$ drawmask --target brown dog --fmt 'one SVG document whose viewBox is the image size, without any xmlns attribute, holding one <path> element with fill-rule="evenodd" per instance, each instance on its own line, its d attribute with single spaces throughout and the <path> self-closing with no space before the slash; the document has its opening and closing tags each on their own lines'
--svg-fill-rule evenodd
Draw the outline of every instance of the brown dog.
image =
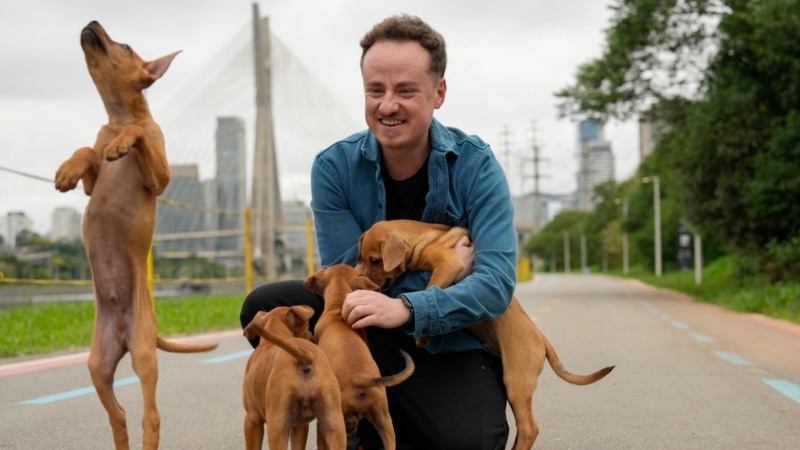
<svg viewBox="0 0 800 450">
<path fill-rule="evenodd" d="M 81 32 L 81 42 L 89 72 L 105 106 L 110 121 L 99 131 L 94 147 L 79 148 L 56 172 L 55 188 L 62 192 L 74 189 L 81 180 L 85 193 L 91 197 L 86 208 L 83 224 L 83 235 L 94 284 L 96 311 L 88 365 L 94 386 L 103 405 L 107 411 L 117 449 L 129 449 L 125 414 L 112 391 L 116 365 L 128 350 L 131 354 L 133 367 L 140 380 L 143 398 L 143 449 L 157 449 L 159 442 L 160 417 L 156 405 L 156 386 L 158 375 L 156 348 L 172 352 L 193 352 L 213 350 L 217 345 L 188 345 L 169 342 L 158 336 L 155 315 L 146 275 L 147 260 L 155 225 L 156 197 L 164 191 L 170 179 L 162 132 L 152 118 L 142 91 L 163 75 L 177 52 L 149 62 L 144 61 L 127 45 L 114 42 L 97 22 L 91 22 Z"/>
<path fill-rule="evenodd" d="M 364 330 L 355 330 L 342 319 L 342 305 L 346 295 L 356 289 L 378 290 L 378 286 L 366 277 L 358 275 L 353 267 L 345 264 L 338 264 L 320 270 L 305 280 L 305 287 L 313 292 L 322 291 L 325 303 L 324 310 L 315 327 L 314 333 L 318 344 L 328 356 L 339 383 L 342 395 L 342 409 L 348 434 L 354 435 L 359 422 L 363 417 L 373 424 L 381 438 L 385 449 L 393 450 L 397 447 L 393 425 L 389 412 L 385 388 L 399 384 L 411 376 L 415 368 L 412 360 L 408 354 L 401 350 L 406 363 L 406 369 L 394 375 L 381 377 L 379 370 L 369 351 Z"/>
<path fill-rule="evenodd" d="M 244 423 L 246 449 L 262 449 L 265 422 L 267 427 L 268 445 L 269 449 L 287 449 L 291 435 L 292 449 L 305 449 L 309 421 L 317 419 L 317 438 L 319 449 L 343 450 L 347 445 L 344 420 L 341 409 L 341 395 L 336 377 L 324 352 L 311 342 L 308 321 L 313 314 L 313 309 L 307 306 L 277 307 L 268 312 L 259 312 L 244 330 L 244 335 L 251 340 L 257 335 L 261 337 L 259 344 L 249 358 L 245 371 L 243 383 L 243 402 L 246 413 Z"/>
<path fill-rule="evenodd" d="M 576 375 L 564 368 L 551 344 L 525 312 L 516 298 L 512 298 L 509 308 L 502 316 L 464 328 L 483 341 L 491 351 L 499 351 L 502 361 L 507 396 L 516 420 L 517 432 L 513 449 L 520 450 L 532 448 L 539 431 L 533 412 L 532 398 L 546 358 L 557 375 L 567 382 L 578 385 L 591 384 L 605 377 L 615 366 L 607 367 L 589 375 Z M 411 270 L 426 270 L 432 272 L 428 288 L 435 285 L 444 288 L 451 284 L 464 267 L 452 248 L 460 238 L 468 235 L 468 230 L 458 227 L 451 227 L 408 220 L 379 221 L 363 234 L 359 241 L 360 261 L 356 268 L 375 282 L 387 287 L 403 272 Z"/>
</svg>

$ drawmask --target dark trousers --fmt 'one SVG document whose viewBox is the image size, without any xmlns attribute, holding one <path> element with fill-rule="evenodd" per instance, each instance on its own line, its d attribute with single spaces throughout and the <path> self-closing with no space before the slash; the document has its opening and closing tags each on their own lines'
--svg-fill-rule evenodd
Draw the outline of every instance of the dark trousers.
<svg viewBox="0 0 800 450">
<path fill-rule="evenodd" d="M 383 376 L 401 371 L 405 365 L 399 349 L 403 349 L 412 356 L 416 369 L 409 379 L 397 386 L 387 388 L 390 410 L 397 438 L 398 448 L 448 450 L 501 450 L 505 448 L 509 430 L 506 418 L 506 393 L 502 378 L 502 365 L 499 358 L 481 349 L 454 353 L 433 354 L 416 347 L 414 339 L 398 329 L 369 328 L 367 332 L 370 350 Z M 316 311 L 310 322 L 312 330 L 324 307 L 323 298 L 306 290 L 301 280 L 272 283 L 255 288 L 245 299 L 240 315 L 242 326 L 246 326 L 259 310 L 271 310 L 275 306 L 309 305 Z M 380 440 L 368 421 L 362 421 L 358 433 L 365 450 L 382 448 Z M 257 339 L 250 344 L 258 345 Z"/>
</svg>

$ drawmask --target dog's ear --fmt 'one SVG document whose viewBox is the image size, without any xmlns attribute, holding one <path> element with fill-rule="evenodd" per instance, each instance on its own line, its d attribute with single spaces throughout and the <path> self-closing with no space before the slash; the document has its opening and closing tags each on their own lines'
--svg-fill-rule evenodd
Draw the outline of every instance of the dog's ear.
<svg viewBox="0 0 800 450">
<path fill-rule="evenodd" d="M 316 272 L 308 277 L 304 282 L 304 287 L 308 290 L 313 293 L 318 293 L 318 279 L 321 275 L 324 269 L 321 269 Z"/>
<path fill-rule="evenodd" d="M 297 305 L 289 308 L 291 312 L 295 319 L 295 326 L 300 326 L 308 322 L 313 315 L 315 311 L 310 306 L 302 305 Z"/>
<path fill-rule="evenodd" d="M 359 259 L 361 256 L 361 252 L 363 248 L 363 241 L 365 236 L 367 232 L 364 232 L 359 238 L 357 245 L 358 252 L 357 252 Z"/>
<path fill-rule="evenodd" d="M 145 63 L 144 67 L 147 72 L 147 75 L 143 81 L 144 87 L 148 87 L 165 73 L 169 67 L 172 61 L 181 51 L 177 51 L 168 55 L 163 56 L 159 58 Z"/>
<path fill-rule="evenodd" d="M 382 251 L 383 267 L 385 272 L 390 272 L 398 268 L 402 271 L 405 271 L 405 258 L 408 251 L 409 247 L 402 235 L 398 233 L 389 233 L 383 244 Z"/>
<path fill-rule="evenodd" d="M 365 276 L 359 276 L 354 279 L 352 289 L 359 289 L 375 291 L 379 291 L 381 287 Z"/>
<path fill-rule="evenodd" d="M 263 311 L 259 311 L 254 317 L 249 324 L 245 327 L 243 331 L 243 335 L 248 339 L 252 339 L 257 336 L 261 336 L 262 333 L 259 333 L 265 326 L 267 318 L 267 313 Z"/>
</svg>

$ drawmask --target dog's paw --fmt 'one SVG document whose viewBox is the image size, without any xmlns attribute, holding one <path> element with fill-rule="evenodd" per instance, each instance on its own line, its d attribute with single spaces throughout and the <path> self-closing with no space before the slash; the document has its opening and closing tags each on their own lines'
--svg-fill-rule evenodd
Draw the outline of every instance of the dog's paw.
<svg viewBox="0 0 800 450">
<path fill-rule="evenodd" d="M 118 142 L 115 140 L 110 143 L 104 150 L 104 156 L 107 161 L 114 161 L 123 157 L 127 155 L 130 150 L 130 146 L 118 145 L 114 145 Z"/>
<path fill-rule="evenodd" d="M 75 188 L 82 175 L 79 171 L 75 170 L 69 165 L 65 163 L 57 170 L 55 180 L 55 188 L 61 192 L 66 192 Z"/>
</svg>

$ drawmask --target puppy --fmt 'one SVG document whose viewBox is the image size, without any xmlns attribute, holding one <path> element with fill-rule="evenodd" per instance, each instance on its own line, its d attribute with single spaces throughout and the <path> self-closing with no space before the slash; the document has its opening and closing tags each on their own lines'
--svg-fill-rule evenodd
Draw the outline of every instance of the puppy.
<svg viewBox="0 0 800 450">
<path fill-rule="evenodd" d="M 378 290 L 378 286 L 366 277 L 358 275 L 353 267 L 345 264 L 338 264 L 320 270 L 306 279 L 305 286 L 312 292 L 322 292 L 325 304 L 324 310 L 315 327 L 314 333 L 318 344 L 328 356 L 341 388 L 342 400 L 341 406 L 348 434 L 353 436 L 360 420 L 365 418 L 372 423 L 380 436 L 386 450 L 396 450 L 396 441 L 392 420 L 389 414 L 387 398 L 385 388 L 399 384 L 411 376 L 415 368 L 412 360 L 408 354 L 400 350 L 407 366 L 404 370 L 394 375 L 381 377 L 379 370 L 369 351 L 364 330 L 355 330 L 342 319 L 342 305 L 347 294 L 357 289 Z"/>
<path fill-rule="evenodd" d="M 212 351 L 217 345 L 186 345 L 169 342 L 158 336 L 155 316 L 147 280 L 147 259 L 154 231 L 157 195 L 162 194 L 171 178 L 161 130 L 152 118 L 142 91 L 164 74 L 177 52 L 145 63 L 128 45 L 114 42 L 98 22 L 91 22 L 82 30 L 80 40 L 89 72 L 105 106 L 109 122 L 99 130 L 94 147 L 79 148 L 56 172 L 55 188 L 62 192 L 74 189 L 81 180 L 85 193 L 90 196 L 83 220 L 83 237 L 91 269 L 96 301 L 96 312 L 88 364 L 93 383 L 101 402 L 107 411 L 117 449 L 129 449 L 125 412 L 118 403 L 113 391 L 114 374 L 118 363 L 126 352 L 130 351 L 134 370 L 140 379 L 144 404 L 143 419 L 143 449 L 156 449 L 159 444 L 160 417 L 156 405 L 156 386 L 158 375 L 156 348 L 172 352 Z"/>
<path fill-rule="evenodd" d="M 250 340 L 257 335 L 262 338 L 247 362 L 243 384 L 243 402 L 246 413 L 244 423 L 246 449 L 261 449 L 264 435 L 264 423 L 267 428 L 268 445 L 269 449 L 287 449 L 291 435 L 292 449 L 305 449 L 309 421 L 317 418 L 318 448 L 338 450 L 346 448 L 346 437 L 344 420 L 341 409 L 341 395 L 336 377 L 324 352 L 311 342 L 308 321 L 313 314 L 313 309 L 306 306 L 277 307 L 268 312 L 259 312 L 244 330 L 244 335 Z"/>
<path fill-rule="evenodd" d="M 589 375 L 576 375 L 564 368 L 551 344 L 525 312 L 515 297 L 512 297 L 509 307 L 501 316 L 464 328 L 474 334 L 492 351 L 499 353 L 502 361 L 507 396 L 516 420 L 517 433 L 513 449 L 518 450 L 531 449 L 539 432 L 538 424 L 533 413 L 532 399 L 545 358 L 558 376 L 571 384 L 582 385 L 591 384 L 605 377 L 615 366 L 606 367 Z M 359 238 L 359 261 L 356 270 L 384 287 L 390 286 L 400 274 L 410 270 L 426 270 L 432 272 L 428 288 L 435 285 L 444 288 L 451 285 L 464 266 L 452 249 L 461 237 L 468 236 L 468 229 L 457 227 L 451 227 L 408 220 L 395 220 L 376 223 Z"/>
</svg>

